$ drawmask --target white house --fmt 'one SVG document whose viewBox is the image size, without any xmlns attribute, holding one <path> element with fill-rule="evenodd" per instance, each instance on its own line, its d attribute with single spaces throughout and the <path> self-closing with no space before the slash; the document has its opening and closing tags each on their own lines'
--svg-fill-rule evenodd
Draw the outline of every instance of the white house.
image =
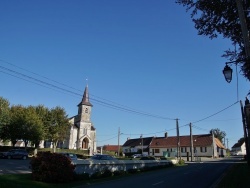
<svg viewBox="0 0 250 188">
<path fill-rule="evenodd" d="M 242 139 L 241 139 L 237 142 L 239 143 L 234 144 L 232 148 L 232 154 L 235 155 L 246 155 L 246 148 L 245 141 Z"/>
<path fill-rule="evenodd" d="M 142 137 L 133 139 L 128 138 L 127 140 L 123 145 L 122 147 L 124 155 L 131 156 L 132 154 L 136 154 L 136 153 L 148 155 L 149 153 L 149 145 L 150 145 L 153 138 L 154 137 Z"/>
<path fill-rule="evenodd" d="M 205 134 L 203 135 L 193 135 L 193 156 L 196 157 L 222 157 L 226 155 L 226 149 L 220 141 L 216 138 L 214 138 L 212 134 Z M 169 157 L 176 156 L 177 150 L 177 136 L 169 136 L 169 138 L 166 132 L 164 137 L 157 137 L 153 138 L 151 143 L 149 147 L 149 155 L 155 156 L 157 157 L 164 156 Z M 186 136 L 181 136 L 179 137 L 180 143 L 179 142 L 180 152 L 180 156 L 183 157 L 191 156 L 191 142 L 190 135 Z"/>
</svg>

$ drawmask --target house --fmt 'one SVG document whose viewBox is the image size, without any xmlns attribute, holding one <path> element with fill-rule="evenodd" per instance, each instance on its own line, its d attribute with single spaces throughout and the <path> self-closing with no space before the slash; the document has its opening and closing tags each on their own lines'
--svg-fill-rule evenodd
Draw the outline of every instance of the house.
<svg viewBox="0 0 250 188">
<path fill-rule="evenodd" d="M 233 155 L 246 155 L 246 149 L 245 140 L 243 139 L 241 139 L 237 142 L 239 143 L 234 144 L 231 151 Z"/>
<path fill-rule="evenodd" d="M 77 149 L 84 150 L 88 151 L 89 155 L 93 155 L 96 151 L 96 130 L 92 122 L 91 121 L 91 113 L 93 105 L 89 102 L 88 84 L 85 88 L 83 96 L 81 101 L 78 105 L 78 113 L 77 115 L 70 118 L 69 119 L 71 126 L 69 130 L 67 138 L 63 143 L 62 147 L 64 148 L 73 149 Z"/>
<path fill-rule="evenodd" d="M 103 151 L 112 152 L 118 152 L 119 146 L 117 145 L 104 145 L 102 148 Z M 121 150 L 121 145 L 120 148 Z"/>
<path fill-rule="evenodd" d="M 132 139 L 128 138 L 127 141 L 123 144 L 122 149 L 123 153 L 127 156 L 130 156 L 134 154 L 141 153 L 139 154 L 149 155 L 149 145 L 151 144 L 153 137 L 144 137 L 146 138 L 141 137 L 139 138 Z"/>
<path fill-rule="evenodd" d="M 196 157 L 218 157 L 225 156 L 226 154 L 226 149 L 220 141 L 216 138 L 214 138 L 212 134 L 206 134 L 202 135 L 193 135 L 193 156 Z M 149 155 L 155 156 L 158 157 L 162 156 L 171 157 L 177 156 L 177 145 L 178 137 L 176 136 L 168 136 L 166 132 L 164 136 L 165 137 L 156 137 L 152 139 L 152 142 L 149 147 Z M 179 136 L 180 144 L 179 142 L 180 152 L 180 156 L 183 157 L 191 156 L 191 142 L 190 135 L 186 135 L 188 136 Z"/>
</svg>

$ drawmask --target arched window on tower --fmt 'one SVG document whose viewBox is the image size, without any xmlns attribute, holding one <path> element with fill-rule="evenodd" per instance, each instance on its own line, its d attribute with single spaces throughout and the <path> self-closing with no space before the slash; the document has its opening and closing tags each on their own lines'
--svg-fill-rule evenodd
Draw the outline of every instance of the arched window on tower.
<svg viewBox="0 0 250 188">
<path fill-rule="evenodd" d="M 88 108 L 85 108 L 85 113 L 88 113 Z"/>
</svg>

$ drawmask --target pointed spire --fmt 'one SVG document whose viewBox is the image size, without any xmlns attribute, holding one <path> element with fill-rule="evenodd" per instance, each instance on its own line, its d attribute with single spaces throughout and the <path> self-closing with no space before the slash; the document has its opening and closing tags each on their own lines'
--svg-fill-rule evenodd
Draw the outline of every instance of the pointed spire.
<svg viewBox="0 0 250 188">
<path fill-rule="evenodd" d="M 82 100 L 78 105 L 78 106 L 81 105 L 93 106 L 89 101 L 88 84 L 85 88 Z"/>
</svg>

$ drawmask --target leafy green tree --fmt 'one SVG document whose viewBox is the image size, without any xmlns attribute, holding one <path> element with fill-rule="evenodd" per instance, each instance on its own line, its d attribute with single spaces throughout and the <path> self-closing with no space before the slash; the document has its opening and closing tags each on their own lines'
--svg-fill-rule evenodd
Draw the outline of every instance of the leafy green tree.
<svg viewBox="0 0 250 188">
<path fill-rule="evenodd" d="M 34 143 L 36 148 L 38 148 L 39 145 L 41 140 L 45 140 L 48 139 L 46 135 L 49 135 L 49 128 L 48 130 L 50 123 L 50 110 L 46 107 L 42 105 L 39 105 L 34 107 L 37 114 L 42 122 L 42 124 L 43 134 L 39 136 L 41 137 L 41 138 L 35 142 Z"/>
<path fill-rule="evenodd" d="M 48 126 L 48 132 L 47 138 L 53 142 L 54 153 L 59 140 L 60 141 L 64 141 L 67 136 L 70 126 L 70 124 L 68 120 L 68 118 L 64 109 L 60 107 L 56 107 L 50 110 L 50 123 Z"/>
<path fill-rule="evenodd" d="M 3 126 L 9 123 L 10 117 L 10 104 L 8 100 L 3 98 L 4 97 L 0 97 L 0 132 L 2 127 Z"/>
<path fill-rule="evenodd" d="M 42 121 L 36 112 L 35 108 L 31 106 L 28 107 L 24 109 L 25 111 L 23 123 L 24 124 L 20 125 L 22 130 L 21 134 L 21 138 L 24 142 L 25 143 L 25 147 L 27 147 L 28 142 L 31 141 L 32 143 L 36 143 L 43 139 L 44 134 L 43 125 Z"/>
<path fill-rule="evenodd" d="M 223 143 L 223 139 L 227 136 L 226 135 L 225 131 L 221 131 L 220 129 L 216 128 L 217 129 L 212 129 L 210 130 L 210 134 L 214 134 L 214 137 L 217 138 Z"/>
<path fill-rule="evenodd" d="M 10 140 L 12 144 L 13 148 L 17 141 L 21 139 L 22 128 L 20 125 L 24 124 L 24 120 L 25 112 L 24 107 L 20 105 L 15 105 L 17 106 L 11 106 L 10 111 L 10 120 L 8 124 L 3 125 L 2 129 L 1 130 L 1 138 L 4 140 Z"/>
<path fill-rule="evenodd" d="M 242 33 L 239 16 L 238 14 L 237 5 L 235 0 L 211 0 L 207 1 L 203 0 L 176 0 L 176 3 L 186 7 L 186 11 L 191 11 L 191 16 L 192 20 L 195 24 L 195 28 L 198 30 L 198 34 L 207 36 L 211 39 L 217 38 L 219 34 L 231 41 L 234 48 L 226 50 L 222 56 L 241 65 L 241 69 L 244 76 L 250 81 L 250 62 L 246 58 Z M 250 16 L 249 12 L 245 11 L 246 24 L 249 32 L 250 28 Z M 245 10 L 249 10 L 250 6 L 250 0 L 242 0 L 243 8 Z M 235 50 L 235 46 L 237 47 Z"/>
</svg>

